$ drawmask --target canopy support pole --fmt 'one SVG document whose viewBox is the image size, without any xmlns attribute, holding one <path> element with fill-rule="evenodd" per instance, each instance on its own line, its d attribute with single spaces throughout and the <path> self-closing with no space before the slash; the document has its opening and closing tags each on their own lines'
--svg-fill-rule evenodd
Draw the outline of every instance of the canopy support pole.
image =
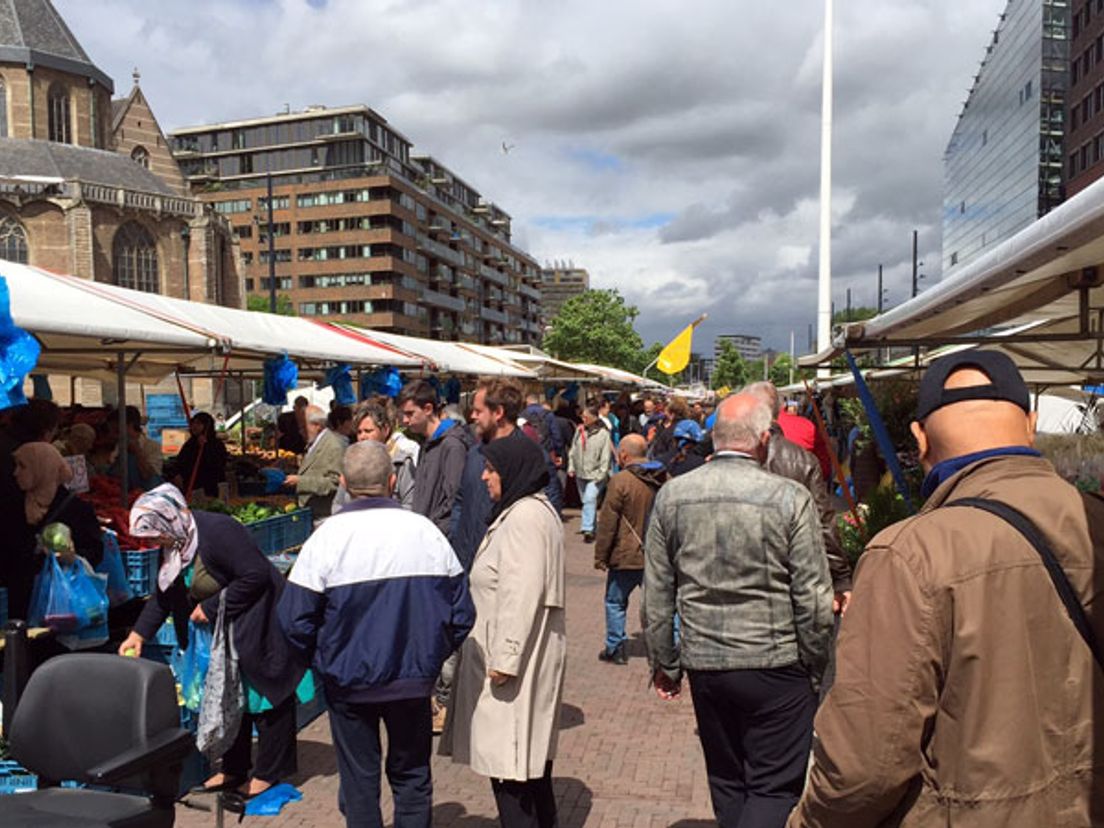
<svg viewBox="0 0 1104 828">
<path fill-rule="evenodd" d="M 916 512 L 897 454 L 871 392 L 850 350 L 845 350 L 845 356 L 855 380 L 855 384 L 879 449 L 892 475 L 896 487 L 911 513 Z"/>
<path fill-rule="evenodd" d="M 244 374 L 240 372 L 238 376 L 240 409 L 239 416 L 239 422 L 241 430 L 241 447 L 243 455 L 246 453 L 247 444 L 246 431 L 246 405 L 244 389 L 245 383 Z"/>
<path fill-rule="evenodd" d="M 865 535 L 864 524 L 858 511 L 858 507 L 843 471 L 841 463 L 832 445 L 825 421 L 819 407 L 815 401 L 813 391 L 807 378 L 804 382 L 808 399 L 816 422 L 817 429 L 828 453 L 831 466 L 841 490 L 856 524 Z"/>
<path fill-rule="evenodd" d="M 118 455 L 121 477 L 121 504 L 124 509 L 128 507 L 129 477 L 128 438 L 126 416 L 126 374 L 128 367 L 125 361 L 125 352 L 119 351 L 116 358 L 117 403 L 118 407 L 117 415 L 119 432 Z"/>
</svg>

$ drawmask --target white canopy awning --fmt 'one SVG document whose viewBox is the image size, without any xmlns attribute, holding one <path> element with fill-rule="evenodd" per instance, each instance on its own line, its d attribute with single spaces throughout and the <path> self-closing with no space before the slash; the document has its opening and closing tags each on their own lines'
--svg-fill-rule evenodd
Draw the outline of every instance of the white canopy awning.
<svg viewBox="0 0 1104 828">
<path fill-rule="evenodd" d="M 668 387 L 660 383 L 624 370 L 599 365 L 584 363 L 574 363 L 579 367 L 596 373 L 603 378 L 606 382 L 618 385 L 633 387 L 659 389 L 670 391 Z"/>
<path fill-rule="evenodd" d="M 1060 369 L 1079 377 L 1104 374 L 1104 356 L 1097 347 L 1104 321 L 1104 180 L 1097 181 L 1042 218 L 912 300 L 873 319 L 840 327 L 830 347 L 800 360 L 803 365 L 824 365 L 848 348 L 857 350 L 895 346 L 975 345 L 992 343 L 996 330 L 1004 330 L 1007 342 L 1001 346 L 1023 367 Z M 1020 332 L 1008 335 L 1008 328 L 1022 328 Z M 1030 355 L 1017 353 L 1026 345 Z"/>
<path fill-rule="evenodd" d="M 534 372 L 503 356 L 485 354 L 464 343 L 424 339 L 379 331 L 346 324 L 338 326 L 369 340 L 410 355 L 415 355 L 425 362 L 428 370 L 449 374 L 461 374 L 483 376 L 503 376 L 530 379 L 538 377 Z"/>
<path fill-rule="evenodd" d="M 114 375 L 119 353 L 123 353 L 128 361 L 141 354 L 128 373 L 136 379 L 158 380 L 171 372 L 176 365 L 201 361 L 218 351 L 222 344 L 219 337 L 186 324 L 163 319 L 94 291 L 84 289 L 90 282 L 15 263 L 0 260 L 0 272 L 9 286 L 13 322 L 36 337 L 42 346 L 38 370 L 92 376 Z"/>
<path fill-rule="evenodd" d="M 601 379 L 602 375 L 595 371 L 576 364 L 557 359 L 531 346 L 521 348 L 466 344 L 465 347 L 495 358 L 508 360 L 519 364 L 536 373 L 542 381 L 555 383 L 576 381 L 591 382 Z"/>
</svg>

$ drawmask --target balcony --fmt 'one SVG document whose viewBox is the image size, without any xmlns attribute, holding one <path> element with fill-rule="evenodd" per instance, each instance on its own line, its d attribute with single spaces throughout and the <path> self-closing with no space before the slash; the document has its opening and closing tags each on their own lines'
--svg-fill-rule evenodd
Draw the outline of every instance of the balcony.
<svg viewBox="0 0 1104 828">
<path fill-rule="evenodd" d="M 479 270 L 480 274 L 485 278 L 504 287 L 509 285 L 508 277 L 504 274 L 486 265 L 480 265 Z"/>
<path fill-rule="evenodd" d="M 541 299 L 541 292 L 539 288 L 528 284 L 523 283 L 518 286 L 518 291 L 521 296 L 538 301 Z"/>
<path fill-rule="evenodd" d="M 429 305 L 453 311 L 462 312 L 465 308 L 465 303 L 463 299 L 458 297 L 454 297 L 427 289 L 422 290 L 422 301 Z"/>
<path fill-rule="evenodd" d="M 505 324 L 508 322 L 508 318 L 506 314 L 491 308 L 484 307 L 480 309 L 480 315 L 482 319 L 500 324 Z"/>
</svg>

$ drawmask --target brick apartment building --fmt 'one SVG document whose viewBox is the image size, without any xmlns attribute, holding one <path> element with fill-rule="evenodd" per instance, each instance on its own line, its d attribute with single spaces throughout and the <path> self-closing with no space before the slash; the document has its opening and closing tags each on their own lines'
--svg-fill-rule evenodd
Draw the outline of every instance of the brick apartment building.
<svg viewBox="0 0 1104 828">
<path fill-rule="evenodd" d="M 590 279 L 588 271 L 582 268 L 577 268 L 571 263 L 558 262 L 541 270 L 541 303 L 544 322 L 550 324 L 564 304 L 572 298 L 586 292 L 589 288 Z"/>
<path fill-rule="evenodd" d="M 511 243 L 510 217 L 436 159 L 412 154 L 412 143 L 366 105 L 335 108 L 318 107 L 248 120 L 183 128 L 171 133 L 172 151 L 196 194 L 231 221 L 240 244 L 247 295 L 269 296 L 267 179 L 271 175 L 274 255 L 277 290 L 289 296 L 298 315 L 353 322 L 381 330 L 440 339 L 508 344 L 538 342 L 541 334 L 539 268 L 534 260 Z"/>
<path fill-rule="evenodd" d="M 1070 84 L 1067 118 L 1068 138 L 1067 194 L 1074 195 L 1104 174 L 1104 0 L 1073 0 L 1071 12 L 1072 21 L 1071 28 L 1069 76 Z"/>
</svg>

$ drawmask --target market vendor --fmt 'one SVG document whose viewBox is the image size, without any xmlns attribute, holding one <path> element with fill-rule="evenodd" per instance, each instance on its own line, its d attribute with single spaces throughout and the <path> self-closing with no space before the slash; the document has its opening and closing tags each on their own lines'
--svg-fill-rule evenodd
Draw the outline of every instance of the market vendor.
<svg viewBox="0 0 1104 828">
<path fill-rule="evenodd" d="M 284 486 L 295 488 L 299 506 L 311 508 L 314 519 L 330 517 L 334 497 L 339 487 L 343 456 L 347 443 L 341 436 L 327 428 L 327 414 L 319 406 L 309 406 L 306 411 L 307 432 L 309 443 L 297 474 L 287 476 Z"/>
<path fill-rule="evenodd" d="M 295 701 L 307 701 L 314 695 L 306 663 L 289 648 L 274 614 L 277 601 L 285 586 L 284 578 L 261 553 L 245 526 L 228 515 L 188 510 L 180 490 L 168 483 L 140 496 L 131 509 L 130 535 L 151 540 L 161 545 L 161 561 L 155 598 L 147 603 L 134 628 L 118 649 L 121 655 L 141 655 L 143 643 L 153 638 L 166 619 L 172 614 L 179 642 L 187 642 L 187 621 L 214 625 L 219 611 L 220 593 L 225 592 L 224 610 L 231 627 L 248 701 L 236 741 L 222 758 L 220 770 L 203 784 L 204 791 L 238 789 L 246 796 L 254 796 L 297 771 Z M 258 734 L 258 750 L 255 764 L 250 757 L 254 725 Z"/>
<path fill-rule="evenodd" d="M 209 497 L 217 497 L 219 484 L 226 481 L 227 450 L 217 436 L 214 419 L 207 412 L 198 412 L 189 421 L 190 436 L 177 455 L 173 483 L 181 490 L 187 492 L 190 482 L 192 491 L 202 491 Z"/>
<path fill-rule="evenodd" d="M 96 431 L 92 426 L 86 423 L 75 423 L 66 430 L 62 437 L 57 440 L 53 444 L 63 456 L 85 456 L 92 450 L 96 440 Z"/>
<path fill-rule="evenodd" d="M 141 413 L 136 407 L 127 406 L 125 414 L 126 422 L 126 449 L 127 477 L 129 488 L 140 488 L 147 492 L 162 482 L 163 457 L 158 443 L 150 439 L 143 433 Z M 122 479 L 122 464 L 124 460 L 117 450 L 111 469 L 111 476 Z"/>
</svg>

